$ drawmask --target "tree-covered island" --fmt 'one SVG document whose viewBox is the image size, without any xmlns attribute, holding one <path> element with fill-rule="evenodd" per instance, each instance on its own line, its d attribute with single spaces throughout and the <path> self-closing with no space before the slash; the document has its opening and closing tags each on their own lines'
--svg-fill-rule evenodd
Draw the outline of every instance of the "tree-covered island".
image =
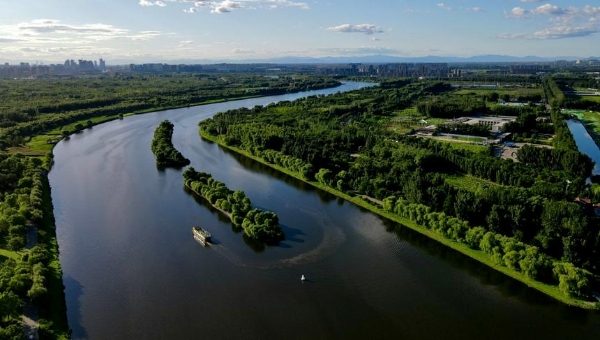
<svg viewBox="0 0 600 340">
<path fill-rule="evenodd" d="M 279 224 L 279 220 L 276 213 L 253 208 L 250 200 L 243 191 L 239 190 L 235 191 L 228 189 L 224 183 L 216 180 L 210 174 L 202 172 L 197 172 L 194 168 L 190 167 L 184 171 L 183 176 L 185 186 L 193 192 L 209 201 L 211 205 L 228 216 L 234 225 L 242 228 L 246 235 L 255 240 L 268 243 L 277 243 L 285 238 L 284 233 Z"/>
<path fill-rule="evenodd" d="M 597 197 L 586 182 L 594 163 L 578 150 L 557 106 L 547 111 L 542 96 L 550 81 L 514 85 L 505 89 L 465 89 L 447 83 L 406 79 L 381 83 L 380 87 L 327 96 L 317 96 L 260 107 L 222 112 L 200 123 L 200 133 L 204 137 L 347 199 L 416 230 L 566 303 L 587 308 L 597 308 L 598 275 L 600 271 L 600 221 L 588 197 Z M 492 135 L 492 130 L 499 120 L 498 116 L 507 118 L 500 131 Z M 504 145 L 497 139 L 508 137 L 525 144 L 517 146 L 514 142 Z M 475 126 L 465 123 L 475 118 L 483 122 Z M 483 130 L 481 124 L 488 125 L 483 137 L 478 137 Z M 546 93 L 545 100 L 554 103 L 554 98 Z M 463 132 L 476 132 L 475 136 Z"/>
<path fill-rule="evenodd" d="M 164 119 L 155 130 L 153 139 L 151 143 L 151 149 L 155 156 L 156 162 L 158 168 L 173 167 L 177 167 L 181 168 L 190 164 L 190 161 L 181 154 L 172 144 L 172 137 L 174 126 L 170 121 Z"/>
</svg>

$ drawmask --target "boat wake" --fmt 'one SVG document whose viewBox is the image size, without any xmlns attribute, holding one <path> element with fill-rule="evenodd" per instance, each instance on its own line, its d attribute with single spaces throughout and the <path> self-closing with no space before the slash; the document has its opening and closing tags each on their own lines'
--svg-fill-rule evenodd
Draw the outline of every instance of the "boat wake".
<svg viewBox="0 0 600 340">
<path fill-rule="evenodd" d="M 222 256 L 235 265 L 245 267 L 259 269 L 269 269 L 289 267 L 300 265 L 308 263 L 312 263 L 331 256 L 340 245 L 345 242 L 346 237 L 342 229 L 334 224 L 326 215 L 318 219 L 318 224 L 324 231 L 322 240 L 316 248 L 303 253 L 298 254 L 292 257 L 265 262 L 260 262 L 254 263 L 242 257 L 226 247 L 220 244 L 215 245 L 211 245 L 215 252 Z"/>
</svg>

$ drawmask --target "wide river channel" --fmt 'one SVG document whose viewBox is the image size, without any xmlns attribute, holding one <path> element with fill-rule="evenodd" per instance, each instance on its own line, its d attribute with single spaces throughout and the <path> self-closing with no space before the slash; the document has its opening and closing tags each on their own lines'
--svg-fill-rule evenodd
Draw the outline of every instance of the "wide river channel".
<svg viewBox="0 0 600 340">
<path fill-rule="evenodd" d="M 295 99 L 309 95 L 351 90 L 369 85 L 364 83 L 347 83 L 338 88 L 326 90 L 237 101 L 137 115 L 96 126 L 59 143 L 54 150 L 55 164 L 50 175 L 70 327 L 75 339 L 477 339 L 600 339 L 600 313 L 568 307 L 414 232 L 321 191 L 199 138 L 198 122 L 221 111 Z M 233 231 L 228 220 L 183 189 L 182 170 L 157 171 L 150 144 L 155 127 L 166 118 L 175 124 L 173 142 L 197 170 L 208 172 L 234 190 L 243 189 L 256 206 L 277 212 L 287 237 L 279 246 L 263 248 L 247 241 L 242 234 Z M 204 247 L 192 238 L 192 225 L 202 225 L 212 233 L 214 244 Z M 305 275 L 308 281 L 301 283 L 300 276 Z"/>
</svg>

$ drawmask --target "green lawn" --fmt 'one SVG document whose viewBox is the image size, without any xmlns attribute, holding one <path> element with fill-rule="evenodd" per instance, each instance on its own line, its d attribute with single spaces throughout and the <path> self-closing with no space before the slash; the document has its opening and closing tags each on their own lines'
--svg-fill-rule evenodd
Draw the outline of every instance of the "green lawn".
<svg viewBox="0 0 600 340">
<path fill-rule="evenodd" d="M 407 133 L 414 129 L 426 126 L 433 125 L 439 125 L 444 123 L 446 119 L 435 118 L 427 117 L 419 112 L 415 107 L 402 110 L 394 111 L 394 116 L 386 125 L 387 129 L 399 133 Z"/>
<path fill-rule="evenodd" d="M 0 249 L 0 257 L 15 259 L 15 260 L 20 258 L 21 257 L 21 253 L 4 249 Z"/>
<path fill-rule="evenodd" d="M 468 150 L 477 153 L 481 153 L 486 151 L 487 150 L 487 146 L 476 144 L 460 142 L 443 141 L 449 144 L 453 149 L 466 150 Z"/>
<path fill-rule="evenodd" d="M 600 96 L 583 96 L 585 97 L 581 97 L 580 96 L 581 100 L 587 101 L 590 101 L 598 103 L 600 103 Z"/>
<path fill-rule="evenodd" d="M 495 186 L 500 186 L 500 185 L 490 181 L 481 179 L 470 175 L 451 175 L 446 177 L 445 181 L 449 184 L 458 189 L 463 189 L 469 191 L 473 193 L 479 193 L 485 190 L 490 187 Z"/>
<path fill-rule="evenodd" d="M 501 98 L 503 95 L 516 96 L 523 96 L 542 95 L 543 93 L 541 88 L 479 88 L 465 88 L 453 92 L 453 94 L 460 95 L 477 95 L 479 96 L 488 95 L 494 92 L 498 93 Z M 468 87 L 468 84 L 463 85 Z"/>
</svg>

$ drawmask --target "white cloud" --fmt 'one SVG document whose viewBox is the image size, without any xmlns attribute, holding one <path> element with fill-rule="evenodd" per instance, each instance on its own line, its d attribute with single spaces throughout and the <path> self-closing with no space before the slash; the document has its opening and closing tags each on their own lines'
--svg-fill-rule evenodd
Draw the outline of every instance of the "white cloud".
<svg viewBox="0 0 600 340">
<path fill-rule="evenodd" d="M 351 24 L 343 24 L 338 26 L 328 27 L 326 30 L 337 32 L 346 33 L 363 33 L 368 35 L 376 33 L 383 33 L 383 30 L 376 26 L 371 24 L 359 24 L 355 25 Z"/>
<path fill-rule="evenodd" d="M 469 10 L 475 12 L 487 12 L 486 10 L 480 7 L 472 7 L 474 8 L 470 8 Z"/>
<path fill-rule="evenodd" d="M 571 7 L 564 8 L 550 4 L 544 4 L 532 9 L 527 9 L 519 7 L 514 7 L 509 13 L 505 13 L 507 17 L 517 19 L 540 17 L 549 17 L 550 27 L 527 34 L 501 34 L 495 37 L 506 39 L 559 39 L 588 36 L 596 33 L 600 33 L 600 7 L 594 7 L 587 5 L 583 8 Z M 522 1 L 525 2 L 535 2 L 533 1 Z"/>
<path fill-rule="evenodd" d="M 231 12 L 234 9 L 239 9 L 244 7 L 244 6 L 241 2 L 237 2 L 229 0 L 225 0 L 215 6 L 211 11 L 211 13 L 219 13 L 219 14 Z"/>
<path fill-rule="evenodd" d="M 520 0 L 521 2 L 526 3 L 535 3 L 543 1 L 541 0 Z"/>
<path fill-rule="evenodd" d="M 535 32 L 533 36 L 538 39 L 562 39 L 566 38 L 587 36 L 593 34 L 600 32 L 600 28 L 596 26 L 592 25 L 570 26 L 572 25 L 556 25 L 556 26 L 546 29 Z"/>
<path fill-rule="evenodd" d="M 235 54 L 254 54 L 255 52 L 254 50 L 244 49 L 238 48 L 236 48 L 230 51 Z"/>
<path fill-rule="evenodd" d="M 140 0 L 139 3 L 140 6 L 149 7 L 154 6 L 163 7 L 168 6 L 162 1 L 153 1 L 155 2 L 144 0 Z"/>
<path fill-rule="evenodd" d="M 438 8 L 450 11 L 452 11 L 452 7 L 449 6 L 442 2 L 443 3 L 438 3 L 437 6 Z"/>
<path fill-rule="evenodd" d="M 12 43 L 20 41 L 24 41 L 22 39 L 14 38 L 10 38 L 0 37 L 0 43 Z"/>
<path fill-rule="evenodd" d="M 528 37 L 528 35 L 526 34 L 515 34 L 503 33 L 495 36 L 495 38 L 500 39 L 524 39 Z"/>
<path fill-rule="evenodd" d="M 391 54 L 395 55 L 399 54 L 403 54 L 400 50 L 389 48 L 382 47 L 362 46 L 364 47 L 346 48 L 335 48 L 337 47 L 329 48 L 324 48 L 316 49 L 316 51 L 321 52 L 317 54 L 334 55 L 357 56 L 361 55 L 382 54 Z"/>
<path fill-rule="evenodd" d="M 298 2 L 290 0 L 216 0 L 165 0 L 165 1 L 176 4 L 193 4 L 193 7 L 182 10 L 187 13 L 197 13 L 203 8 L 209 8 L 211 13 L 221 14 L 231 12 L 237 9 L 277 9 L 289 7 L 294 7 L 304 9 L 309 9 L 308 3 L 302 2 Z M 153 6 L 160 2 L 161 4 L 166 5 L 163 1 L 156 1 L 140 0 L 139 4 L 142 6 Z"/>
<path fill-rule="evenodd" d="M 534 13 L 532 14 L 547 15 L 559 15 L 567 13 L 568 10 L 557 7 L 559 6 L 549 4 L 545 4 L 545 5 L 540 6 L 530 12 Z"/>
<path fill-rule="evenodd" d="M 515 18 L 519 18 L 525 16 L 529 11 L 523 8 L 519 7 L 514 7 L 510 12 L 510 13 L 508 16 Z"/>
<path fill-rule="evenodd" d="M 29 22 L 18 23 L 11 25 L 0 25 L 0 42 L 10 42 L 28 44 L 33 44 L 52 47 L 52 45 L 61 44 L 77 45 L 112 40 L 121 39 L 138 41 L 142 40 L 147 41 L 165 34 L 159 31 L 152 31 L 130 32 L 129 30 L 102 23 L 88 24 L 71 24 L 63 23 L 59 20 L 47 19 L 37 19 Z"/>
</svg>

